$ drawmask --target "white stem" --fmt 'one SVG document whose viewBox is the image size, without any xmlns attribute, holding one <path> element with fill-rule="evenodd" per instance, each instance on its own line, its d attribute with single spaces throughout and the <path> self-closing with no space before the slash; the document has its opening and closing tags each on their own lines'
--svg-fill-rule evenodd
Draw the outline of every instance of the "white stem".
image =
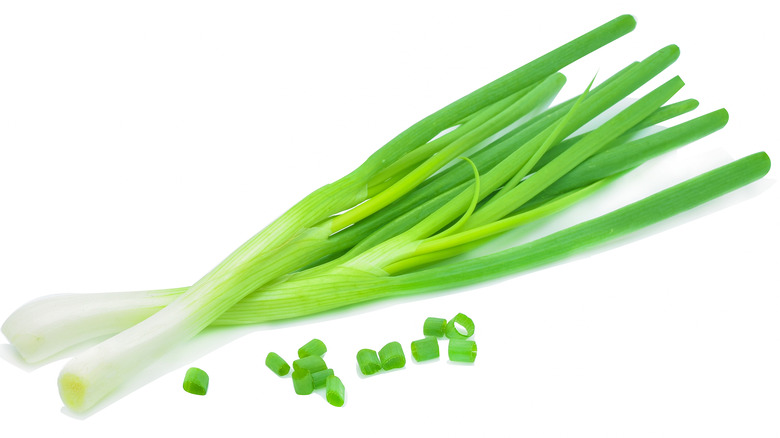
<svg viewBox="0 0 780 438">
<path fill-rule="evenodd" d="M 92 339 L 117 333 L 149 317 L 171 302 L 187 288 L 167 290 L 134 292 L 50 295 L 25 304 L 9 316 L 2 327 L 2 332 L 27 363 L 35 363 L 46 359 L 66 349 Z"/>
<path fill-rule="evenodd" d="M 134 326 L 110 338 L 69 361 L 60 374 L 58 383 L 61 397 L 66 406 L 75 411 L 86 411 L 131 377 L 178 344 L 193 337 L 248 294 L 281 275 L 300 268 L 301 263 L 308 263 L 307 258 L 327 238 L 330 224 L 326 223 L 320 227 L 307 229 L 287 244 L 253 258 L 241 253 L 231 255 L 228 260 L 246 260 L 240 264 L 223 263 L 161 310 Z M 251 251 L 251 247 L 242 247 L 238 252 Z"/>
</svg>

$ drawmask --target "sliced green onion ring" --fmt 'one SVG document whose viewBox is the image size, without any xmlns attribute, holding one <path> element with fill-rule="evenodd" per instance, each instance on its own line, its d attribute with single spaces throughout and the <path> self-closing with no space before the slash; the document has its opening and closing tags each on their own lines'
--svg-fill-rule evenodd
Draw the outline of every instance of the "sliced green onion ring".
<svg viewBox="0 0 780 438">
<path fill-rule="evenodd" d="M 333 375 L 328 377 L 325 382 L 326 392 L 326 398 L 329 403 L 334 406 L 339 407 L 343 406 L 345 399 L 345 388 L 342 382 L 337 376 Z"/>
<path fill-rule="evenodd" d="M 288 374 L 290 370 L 289 364 L 275 352 L 269 352 L 266 358 L 265 362 L 266 366 L 279 376 L 284 376 Z"/>
<path fill-rule="evenodd" d="M 313 380 L 312 373 L 305 369 L 299 369 L 292 372 L 292 379 L 295 392 L 299 395 L 307 395 L 312 393 L 314 389 L 314 385 Z"/>
<path fill-rule="evenodd" d="M 405 367 L 406 362 L 406 358 L 400 343 L 394 341 L 385 345 L 379 352 L 379 358 L 383 369 L 387 371 L 388 370 Z"/>
<path fill-rule="evenodd" d="M 474 334 L 475 326 L 471 318 L 462 313 L 458 313 L 457 315 L 448 321 L 445 331 L 446 337 L 450 339 L 466 339 L 470 337 Z M 458 329 L 458 325 L 465 330 L 465 334 Z"/>
<path fill-rule="evenodd" d="M 324 370 L 328 368 L 324 360 L 319 356 L 307 356 L 293 361 L 293 369 L 297 371 L 298 370 L 306 370 L 313 373 Z"/>
<path fill-rule="evenodd" d="M 472 340 L 456 339 L 450 339 L 448 347 L 448 355 L 450 360 L 454 362 L 458 362 L 473 363 L 477 355 L 477 347 L 476 342 Z"/>
<path fill-rule="evenodd" d="M 377 355 L 376 351 L 369 349 L 361 349 L 357 354 L 357 359 L 358 365 L 360 370 L 363 375 L 371 375 L 376 373 L 382 369 L 382 366 Z"/>
<path fill-rule="evenodd" d="M 207 392 L 209 381 L 209 377 L 206 372 L 198 368 L 192 367 L 187 370 L 183 384 L 183 388 L 186 392 L 197 395 L 205 395 Z"/>
<path fill-rule="evenodd" d="M 425 321 L 423 327 L 423 334 L 426 336 L 431 336 L 435 337 L 440 338 L 445 336 L 445 331 L 447 323 L 447 319 L 432 317 L 428 317 Z"/>
<path fill-rule="evenodd" d="M 315 338 L 299 348 L 298 353 L 299 358 L 303 358 L 309 356 L 322 356 L 327 350 L 326 345 L 320 340 Z"/>
<path fill-rule="evenodd" d="M 438 339 L 435 337 L 429 336 L 422 339 L 411 342 L 411 351 L 412 355 L 417 362 L 421 362 L 438 358 L 440 354 L 439 351 Z"/>
</svg>

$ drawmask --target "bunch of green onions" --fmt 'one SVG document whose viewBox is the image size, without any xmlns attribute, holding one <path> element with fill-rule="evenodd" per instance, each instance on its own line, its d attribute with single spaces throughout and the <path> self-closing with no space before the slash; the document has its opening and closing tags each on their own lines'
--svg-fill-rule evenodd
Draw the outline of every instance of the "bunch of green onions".
<svg viewBox="0 0 780 438">
<path fill-rule="evenodd" d="M 612 20 L 433 113 L 395 137 L 350 174 L 311 193 L 243 245 L 192 286 L 175 289 L 120 293 L 55 295 L 30 302 L 9 316 L 1 330 L 26 361 L 38 362 L 81 342 L 109 335 L 114 335 L 71 359 L 62 370 L 58 382 L 61 399 L 70 410 L 86 411 L 174 346 L 188 340 L 210 325 L 250 324 L 303 316 L 357 303 L 472 284 L 544 265 L 662 220 L 761 178 L 769 170 L 769 159 L 764 152 L 748 156 L 605 215 L 505 251 L 443 265 L 430 265 L 466 252 L 513 229 L 571 206 L 648 160 L 714 132 L 726 125 L 728 114 L 722 109 L 640 138 L 637 133 L 697 108 L 693 99 L 667 104 L 684 84 L 679 77 L 672 78 L 592 130 L 576 136 L 572 135 L 666 69 L 680 56 L 677 46 L 665 47 L 569 100 L 548 108 L 566 81 L 560 69 L 634 29 L 634 18 L 626 15 Z"/>
</svg>

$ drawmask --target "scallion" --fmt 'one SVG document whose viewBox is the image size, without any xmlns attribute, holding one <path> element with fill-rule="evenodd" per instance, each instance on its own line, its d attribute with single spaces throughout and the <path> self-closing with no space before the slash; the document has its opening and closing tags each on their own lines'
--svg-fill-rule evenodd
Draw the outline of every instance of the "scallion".
<svg viewBox="0 0 780 438">
<path fill-rule="evenodd" d="M 507 127 L 534 110 L 545 107 L 564 85 L 561 68 L 632 30 L 636 24 L 631 16 L 621 16 L 431 114 L 390 141 L 350 174 L 313 192 L 257 234 L 191 287 L 119 294 L 70 295 L 47 298 L 25 305 L 8 318 L 1 330 L 27 361 L 39 361 L 77 343 L 107 335 L 115 335 L 67 362 L 58 379 L 60 394 L 67 407 L 77 411 L 87 410 L 149 363 L 210 325 L 248 324 L 303 316 L 362 302 L 467 285 L 541 266 L 652 224 L 752 182 L 766 174 L 771 164 L 766 154 L 754 154 L 602 216 L 505 251 L 434 267 L 426 265 L 458 255 L 500 234 L 568 208 L 654 156 L 718 130 L 729 118 L 724 109 L 634 141 L 633 134 L 695 107 L 695 100 L 666 105 L 683 85 L 679 76 L 667 81 L 587 133 L 566 139 L 670 66 L 679 56 L 679 48 L 670 45 L 627 67 L 585 93 L 546 110 L 505 133 Z M 312 374 L 328 369 L 321 357 L 325 344 L 303 346 L 294 364 L 293 381 L 297 393 L 311 393 L 314 385 Z M 357 361 L 363 374 L 405 366 L 405 355 L 397 341 L 381 348 L 378 359 L 372 350 L 360 350 Z M 473 361 L 477 349 L 472 340 L 450 339 L 450 360 Z M 343 402 L 343 384 L 333 375 L 325 382 L 336 403 Z M 269 367 L 278 374 L 284 367 L 274 357 Z M 492 138 L 498 139 L 471 154 L 473 148 Z"/>
</svg>

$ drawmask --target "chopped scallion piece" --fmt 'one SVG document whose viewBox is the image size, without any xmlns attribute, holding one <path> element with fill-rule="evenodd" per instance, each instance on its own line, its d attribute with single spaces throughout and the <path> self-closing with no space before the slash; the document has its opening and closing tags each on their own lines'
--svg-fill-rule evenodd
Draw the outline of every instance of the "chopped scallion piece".
<svg viewBox="0 0 780 438">
<path fill-rule="evenodd" d="M 292 372 L 292 379 L 295 392 L 300 395 L 307 395 L 312 393 L 314 389 L 314 385 L 313 380 L 312 373 L 305 369 L 298 369 Z"/>
<path fill-rule="evenodd" d="M 459 313 L 447 323 L 445 332 L 448 339 L 466 339 L 470 337 L 474 334 L 475 326 L 473 321 L 469 317 L 462 313 Z M 463 332 L 457 327 L 461 327 L 465 331 Z"/>
<path fill-rule="evenodd" d="M 475 341 L 459 339 L 452 339 L 449 341 L 448 352 L 449 360 L 456 362 L 461 362 L 474 363 L 477 353 L 477 347 Z"/>
<path fill-rule="evenodd" d="M 378 353 L 381 365 L 384 370 L 389 370 L 398 368 L 402 368 L 405 366 L 406 360 L 401 344 L 394 341 L 385 345 Z"/>
<path fill-rule="evenodd" d="M 339 407 L 343 406 L 345 398 L 345 389 L 343 384 L 337 376 L 333 375 L 328 377 L 325 382 L 326 388 L 326 398 L 329 403 L 334 406 Z"/>
<path fill-rule="evenodd" d="M 209 377 L 206 372 L 198 368 L 192 367 L 187 370 L 183 384 L 183 388 L 186 392 L 197 395 L 205 395 L 207 392 L 209 381 Z"/>
<path fill-rule="evenodd" d="M 363 375 L 371 375 L 377 372 L 382 369 L 382 366 L 377 355 L 376 351 L 369 349 L 361 349 L 357 354 L 357 359 L 358 365 L 360 370 Z"/>
<path fill-rule="evenodd" d="M 438 340 L 436 337 L 428 336 L 422 339 L 411 342 L 411 352 L 414 359 L 418 362 L 434 359 L 439 357 L 439 349 Z"/>
<path fill-rule="evenodd" d="M 267 356 L 265 362 L 266 366 L 279 376 L 284 376 L 288 374 L 290 369 L 289 364 L 276 353 L 270 352 Z"/>
<path fill-rule="evenodd" d="M 313 373 L 327 369 L 327 366 L 324 360 L 319 356 L 307 356 L 293 361 L 293 369 L 297 371 L 298 370 L 306 370 Z"/>
<path fill-rule="evenodd" d="M 430 317 L 425 320 L 423 328 L 423 334 L 426 336 L 431 336 L 439 338 L 444 337 L 447 323 L 446 319 L 440 318 Z"/>
<path fill-rule="evenodd" d="M 312 374 L 314 388 L 317 389 L 325 387 L 327 378 L 334 375 L 334 370 L 329 368 L 324 370 L 313 373 Z"/>
<path fill-rule="evenodd" d="M 327 350 L 325 344 L 320 340 L 315 338 L 310 341 L 303 346 L 298 350 L 298 354 L 299 358 L 303 358 L 307 356 L 322 356 Z"/>
</svg>

